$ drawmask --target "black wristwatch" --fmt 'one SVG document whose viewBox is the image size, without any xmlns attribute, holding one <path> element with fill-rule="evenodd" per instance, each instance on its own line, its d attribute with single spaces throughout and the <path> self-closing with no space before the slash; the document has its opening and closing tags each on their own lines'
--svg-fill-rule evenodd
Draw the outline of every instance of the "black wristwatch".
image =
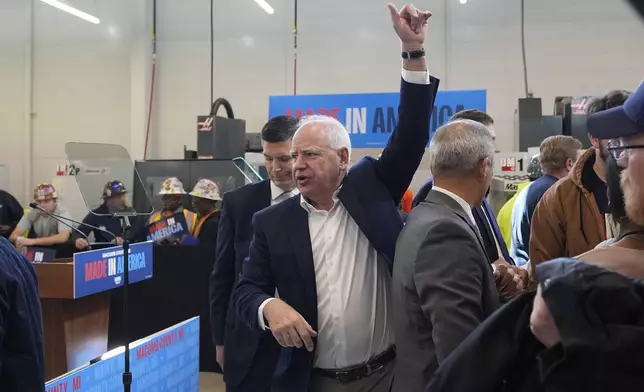
<svg viewBox="0 0 644 392">
<path fill-rule="evenodd" d="M 408 52 L 404 51 L 402 53 L 402 58 L 405 59 L 415 59 L 419 58 L 424 57 L 426 53 L 424 49 L 421 49 L 412 51 Z"/>
</svg>

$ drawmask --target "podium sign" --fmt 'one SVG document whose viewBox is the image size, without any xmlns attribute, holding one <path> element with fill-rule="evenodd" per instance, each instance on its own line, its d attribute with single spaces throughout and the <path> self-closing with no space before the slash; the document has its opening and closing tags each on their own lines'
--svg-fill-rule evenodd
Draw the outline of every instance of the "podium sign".
<svg viewBox="0 0 644 392">
<path fill-rule="evenodd" d="M 27 259 L 31 262 L 36 263 L 44 263 L 49 262 L 55 259 L 56 253 L 56 249 L 38 247 L 28 246 L 24 254 Z"/>
<path fill-rule="evenodd" d="M 77 253 L 73 254 L 74 284 L 74 298 L 79 298 L 119 287 L 123 285 L 124 264 L 123 249 L 122 245 L 108 248 Z M 129 255 L 129 284 L 152 278 L 153 272 L 153 242 L 130 244 Z"/>
<path fill-rule="evenodd" d="M 199 317 L 195 317 L 132 344 L 130 353 L 130 357 L 133 380 L 131 392 L 166 391 L 171 390 L 189 392 L 199 392 Z M 117 348 L 103 355 L 101 361 L 66 374 L 45 384 L 45 392 L 61 392 L 65 391 L 84 392 L 94 391 L 111 392 L 123 392 L 123 385 L 121 377 L 124 369 L 124 354 L 122 348 Z"/>
</svg>

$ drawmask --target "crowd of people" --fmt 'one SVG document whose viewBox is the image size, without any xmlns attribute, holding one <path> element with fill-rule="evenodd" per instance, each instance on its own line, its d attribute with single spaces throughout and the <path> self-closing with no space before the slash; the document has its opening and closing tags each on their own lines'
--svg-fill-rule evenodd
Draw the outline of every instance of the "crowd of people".
<svg viewBox="0 0 644 392">
<path fill-rule="evenodd" d="M 148 225 L 176 215 L 184 217 L 189 233 L 216 245 L 215 264 L 210 280 L 211 323 L 216 355 L 229 392 L 266 392 L 575 391 L 636 390 L 644 386 L 640 348 L 644 342 L 644 165 L 644 84 L 633 93 L 617 90 L 592 100 L 588 108 L 588 131 L 592 147 L 584 152 L 580 141 L 568 136 L 548 136 L 529 165 L 530 179 L 504 207 L 498 221 L 487 199 L 493 175 L 496 137 L 491 116 L 478 110 L 461 110 L 430 137 L 430 116 L 440 81 L 428 73 L 425 44 L 430 13 L 408 5 L 399 10 L 389 4 L 392 25 L 402 44 L 402 67 L 398 124 L 379 158 L 366 157 L 351 165 L 351 141 L 345 127 L 336 118 L 315 115 L 297 119 L 281 115 L 270 120 L 260 132 L 268 178 L 220 195 L 216 183 L 202 179 L 192 192 L 195 212 L 183 208 L 184 184 L 171 177 L 160 186 L 163 208 L 148 219 Z M 13 210 L 1 210 L 0 263 L 0 390 L 42 391 L 42 321 L 33 268 L 17 250 L 72 240 L 77 249 L 87 249 L 90 231 L 100 241 L 121 244 L 126 237 L 112 212 L 128 208 L 125 186 L 114 180 L 103 189 L 103 204 L 85 218 L 78 234 L 50 215 L 68 216 L 51 184 L 38 185 L 33 195 L 38 207 L 24 215 L 4 193 L 0 195 Z M 429 143 L 429 166 L 432 176 L 413 199 L 408 188 Z"/>
</svg>

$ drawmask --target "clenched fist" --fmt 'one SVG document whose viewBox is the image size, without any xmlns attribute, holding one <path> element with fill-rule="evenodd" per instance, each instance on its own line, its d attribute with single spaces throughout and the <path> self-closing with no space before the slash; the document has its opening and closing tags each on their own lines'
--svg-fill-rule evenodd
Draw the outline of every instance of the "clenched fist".
<svg viewBox="0 0 644 392">
<path fill-rule="evenodd" d="M 390 3 L 388 5 L 393 26 L 403 45 L 403 50 L 408 51 L 418 50 L 422 49 L 427 35 L 428 21 L 432 14 L 430 11 L 422 11 L 410 4 L 405 5 L 399 11 L 395 5 Z"/>
</svg>

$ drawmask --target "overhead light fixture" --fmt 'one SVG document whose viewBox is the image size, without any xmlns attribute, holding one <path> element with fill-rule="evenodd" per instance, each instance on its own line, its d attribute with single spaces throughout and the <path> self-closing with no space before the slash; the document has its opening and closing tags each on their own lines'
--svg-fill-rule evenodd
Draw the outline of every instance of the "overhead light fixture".
<svg viewBox="0 0 644 392">
<path fill-rule="evenodd" d="M 467 0 L 460 0 L 460 4 L 466 4 L 467 2 Z"/>
<path fill-rule="evenodd" d="M 63 3 L 57 0 L 39 0 L 46 4 L 50 5 L 63 11 L 78 17 L 84 20 L 94 24 L 100 24 L 100 19 L 94 16 L 79 10 L 73 7 Z"/>
<path fill-rule="evenodd" d="M 267 12 L 267 13 L 272 15 L 274 13 L 274 9 L 264 0 L 255 0 L 255 1 L 261 8 Z"/>
</svg>

